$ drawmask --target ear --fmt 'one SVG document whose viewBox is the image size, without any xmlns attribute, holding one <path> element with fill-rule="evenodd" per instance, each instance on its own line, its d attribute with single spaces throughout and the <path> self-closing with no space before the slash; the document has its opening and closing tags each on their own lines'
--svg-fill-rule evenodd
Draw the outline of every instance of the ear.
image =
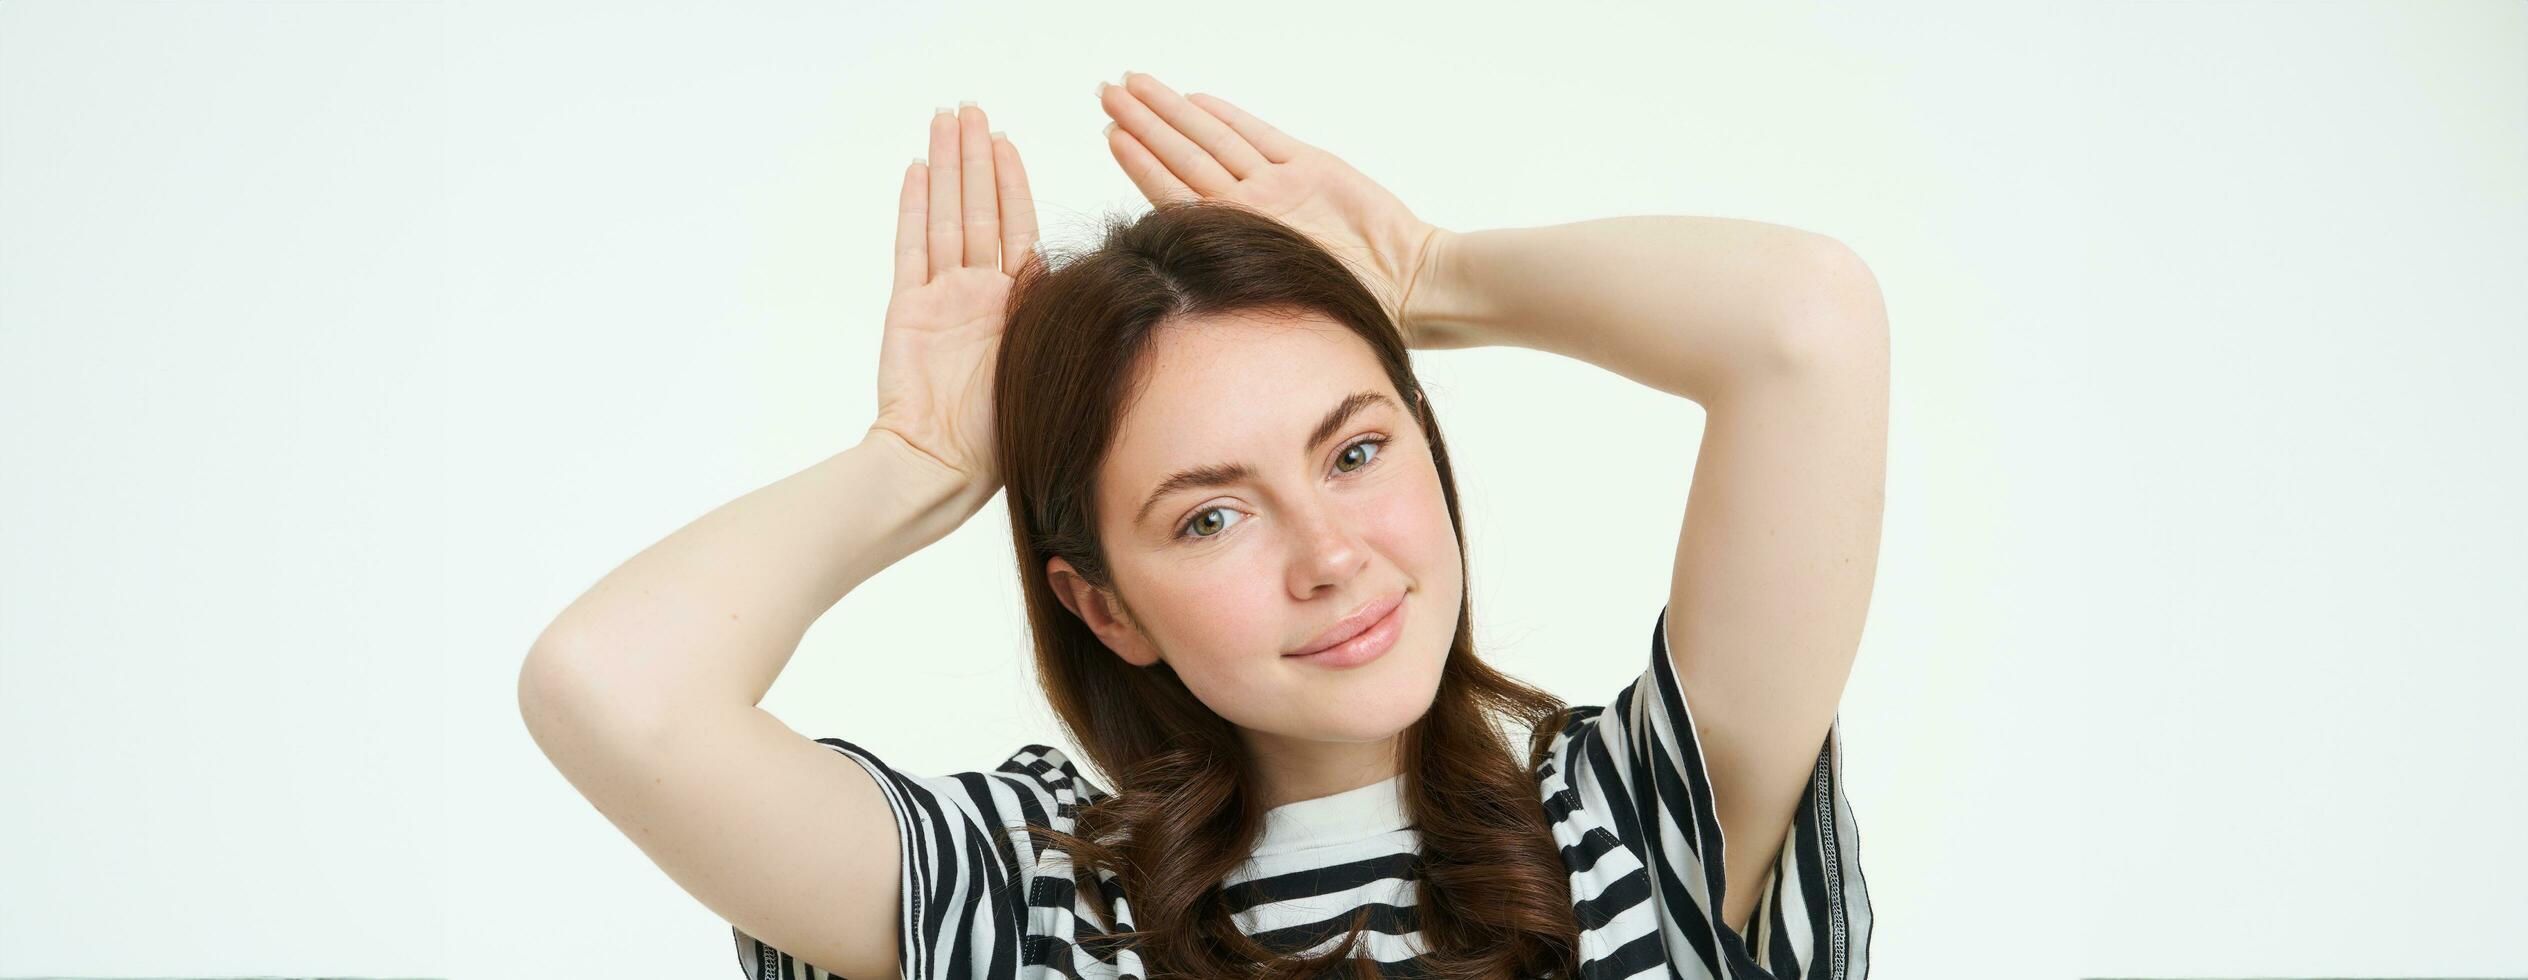
<svg viewBox="0 0 2528 980">
<path fill-rule="evenodd" d="M 1137 667 L 1150 667 L 1161 660 L 1158 652 L 1132 621 L 1119 599 L 1107 590 L 1092 585 L 1065 559 L 1057 557 L 1049 560 L 1047 570 L 1048 583 L 1060 601 L 1096 634 L 1100 640 L 1125 661 Z"/>
</svg>

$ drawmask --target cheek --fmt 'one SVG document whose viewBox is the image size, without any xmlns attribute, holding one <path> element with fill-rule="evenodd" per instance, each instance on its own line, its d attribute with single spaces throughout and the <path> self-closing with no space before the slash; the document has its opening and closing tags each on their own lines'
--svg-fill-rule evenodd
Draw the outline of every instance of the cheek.
<svg viewBox="0 0 2528 980">
<path fill-rule="evenodd" d="M 1269 590 L 1257 595 L 1252 589 L 1220 588 L 1183 592 L 1187 618 L 1170 644 L 1169 665 L 1182 683 L 1215 714 L 1243 728 L 1281 730 L 1287 710 L 1274 670 L 1282 665 L 1272 662 L 1284 624 L 1277 605 L 1278 597 Z"/>
<path fill-rule="evenodd" d="M 1370 503 L 1371 510 L 1362 515 L 1364 526 L 1374 528 L 1375 545 L 1403 567 L 1403 571 L 1414 578 L 1418 590 L 1435 591 L 1456 583 L 1459 575 L 1457 541 L 1436 470 L 1423 459 L 1408 480 L 1398 480 L 1391 493 L 1382 494 Z"/>
<path fill-rule="evenodd" d="M 1245 686 L 1235 682 L 1239 673 L 1251 670 L 1259 655 L 1272 653 L 1285 627 L 1278 577 L 1240 559 L 1179 568 L 1167 581 L 1161 607 L 1153 613 L 1161 619 L 1159 636 L 1178 675 L 1207 700 L 1215 690 L 1235 691 Z"/>
</svg>

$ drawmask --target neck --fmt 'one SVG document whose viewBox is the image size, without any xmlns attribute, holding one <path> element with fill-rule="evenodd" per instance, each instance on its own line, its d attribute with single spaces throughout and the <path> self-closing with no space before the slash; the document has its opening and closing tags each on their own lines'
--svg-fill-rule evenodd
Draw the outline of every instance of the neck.
<svg viewBox="0 0 2528 980">
<path fill-rule="evenodd" d="M 1299 739 L 1248 730 L 1242 733 L 1255 767 L 1265 808 L 1332 795 L 1376 783 L 1401 772 L 1400 737 L 1392 736 L 1374 742 L 1342 742 Z"/>
</svg>

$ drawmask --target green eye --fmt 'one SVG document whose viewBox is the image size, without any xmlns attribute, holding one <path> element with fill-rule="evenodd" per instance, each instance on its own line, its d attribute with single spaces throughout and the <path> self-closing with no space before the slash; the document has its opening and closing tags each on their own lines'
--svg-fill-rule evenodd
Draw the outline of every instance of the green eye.
<svg viewBox="0 0 2528 980">
<path fill-rule="evenodd" d="M 1383 443 L 1383 440 L 1372 439 L 1356 443 L 1347 449 L 1338 457 L 1336 465 L 1339 470 L 1345 472 L 1355 471 L 1367 465 L 1376 454 L 1374 450 Z M 1348 468 L 1344 467 L 1343 460 L 1352 457 L 1356 452 L 1361 454 L 1359 463 Z"/>
<path fill-rule="evenodd" d="M 1223 506 L 1208 508 L 1200 512 L 1180 528 L 1178 537 L 1182 539 L 1205 539 L 1219 537 L 1236 522 L 1229 517 L 1239 513 L 1233 509 Z M 1337 472 L 1347 474 L 1359 472 L 1374 463 L 1385 438 L 1369 437 L 1348 446 L 1338 455 L 1335 465 Z"/>
<path fill-rule="evenodd" d="M 1225 515 L 1231 513 L 1230 509 L 1223 507 L 1208 508 L 1187 524 L 1187 536 L 1199 538 L 1217 536 L 1220 531 L 1227 527 L 1227 517 L 1214 518 L 1213 515 Z M 1211 527 L 1210 533 L 1195 533 L 1196 528 Z"/>
</svg>

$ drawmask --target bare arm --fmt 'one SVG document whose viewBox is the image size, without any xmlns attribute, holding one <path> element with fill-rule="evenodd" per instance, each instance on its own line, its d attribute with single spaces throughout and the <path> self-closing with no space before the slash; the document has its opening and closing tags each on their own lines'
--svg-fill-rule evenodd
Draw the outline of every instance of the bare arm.
<svg viewBox="0 0 2528 980">
<path fill-rule="evenodd" d="M 1436 234 L 1423 274 L 1407 297 L 1406 331 L 1424 348 L 1508 344 L 1573 356 L 1703 405 L 1707 419 L 1673 569 L 1665 640 L 1696 719 L 1726 844 L 1724 921 L 1742 931 L 1761 895 L 1757 887 L 1777 856 L 1851 670 L 1872 591 L 1883 511 L 1888 389 L 1888 322 L 1874 277 L 1849 249 L 1823 236 L 1758 222 L 1698 217 L 1626 217 L 1541 228 Z"/>
<path fill-rule="evenodd" d="M 900 193 L 895 276 L 879 361 L 879 415 L 859 444 L 709 512 L 632 557 L 568 606 L 533 644 L 518 678 L 518 704 L 530 734 L 568 781 L 679 885 L 745 934 L 831 972 L 852 977 L 899 974 L 901 844 L 887 799 L 865 768 L 792 730 L 758 706 L 812 623 L 861 582 L 957 528 L 996 493 L 1001 482 L 991 468 L 989 380 L 1011 274 L 1032 252 L 1035 227 L 1016 150 L 989 132 L 979 107 L 931 121 L 929 160 L 908 167 Z"/>
<path fill-rule="evenodd" d="M 627 560 L 562 611 L 535 643 L 536 655 L 579 655 L 599 660 L 597 675 L 578 679 L 624 711 L 639 710 L 652 722 L 669 723 L 695 709 L 720 710 L 759 704 L 811 625 L 846 594 L 876 573 L 943 537 L 978 511 L 990 497 L 885 431 L 872 430 L 860 444 L 707 513 Z"/>
<path fill-rule="evenodd" d="M 1433 228 L 1419 254 L 1420 270 L 1411 277 L 1400 324 L 1412 346 L 1425 350 L 1510 345 L 1560 354 L 1608 369 L 1645 385 L 1709 406 L 1734 380 L 1780 375 L 1804 329 L 1866 302 L 1853 257 L 1835 240 L 1796 228 L 1742 219 L 1688 216 L 1622 216 L 1541 227 L 1456 232 Z"/>
<path fill-rule="evenodd" d="M 631 559 L 570 607 L 538 641 L 519 675 L 519 709 L 534 740 L 571 785 L 689 894 L 750 936 L 845 976 L 888 976 L 896 973 L 899 851 L 892 816 L 869 774 L 756 706 L 816 614 L 885 566 L 945 534 L 978 504 L 890 435 L 874 433 L 858 445 L 713 511 Z"/>
</svg>

